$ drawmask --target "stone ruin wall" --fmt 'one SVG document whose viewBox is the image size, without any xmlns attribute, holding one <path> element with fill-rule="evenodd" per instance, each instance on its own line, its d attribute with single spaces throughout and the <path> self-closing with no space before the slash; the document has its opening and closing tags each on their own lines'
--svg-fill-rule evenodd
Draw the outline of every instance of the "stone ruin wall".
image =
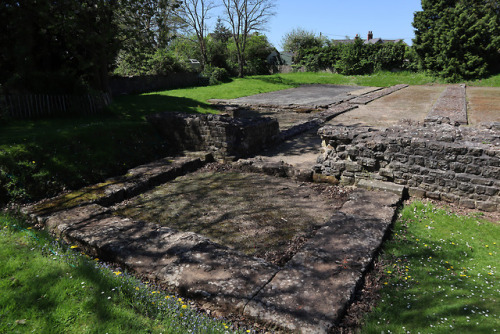
<svg viewBox="0 0 500 334">
<path fill-rule="evenodd" d="M 327 126 L 320 129 L 319 134 L 323 140 L 323 153 L 318 159 L 318 163 L 314 168 L 314 173 L 336 177 L 343 185 L 353 185 L 361 179 L 373 179 L 395 183 L 407 187 L 410 196 L 424 197 L 457 203 L 463 207 L 488 211 L 500 211 L 500 123 L 485 124 L 478 128 L 462 127 L 452 125 L 448 123 L 434 122 L 433 123 L 400 125 L 381 130 L 369 128 L 352 128 L 336 126 Z"/>
<path fill-rule="evenodd" d="M 232 157 L 245 157 L 275 143 L 279 138 L 279 125 L 277 120 L 271 118 L 257 117 L 250 119 L 236 118 L 226 115 L 206 115 L 167 112 L 147 116 L 148 121 L 162 134 L 169 144 L 182 150 L 195 151 L 207 151 L 212 153 L 216 158 L 221 159 Z"/>
</svg>

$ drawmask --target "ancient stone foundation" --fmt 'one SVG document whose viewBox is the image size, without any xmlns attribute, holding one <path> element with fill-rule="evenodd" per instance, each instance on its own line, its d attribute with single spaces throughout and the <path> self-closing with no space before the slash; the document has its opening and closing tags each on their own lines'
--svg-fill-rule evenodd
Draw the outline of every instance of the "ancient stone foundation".
<svg viewBox="0 0 500 334">
<path fill-rule="evenodd" d="M 425 197 L 458 203 L 463 207 L 479 209 L 485 211 L 500 211 L 500 123 L 490 123 L 477 128 L 461 127 L 452 125 L 441 121 L 422 124 L 412 124 L 400 125 L 381 130 L 364 127 L 352 128 L 336 126 L 326 126 L 320 129 L 319 133 L 323 140 L 324 153 L 318 158 L 318 163 L 314 168 L 315 173 L 336 177 L 342 183 L 347 185 L 357 183 L 362 179 L 371 179 L 391 182 L 405 186 L 411 196 Z"/>
<path fill-rule="evenodd" d="M 194 115 L 171 112 L 167 112 L 147 116 L 148 120 L 166 139 L 169 144 L 184 150 L 195 151 L 210 151 L 216 158 L 243 157 L 261 150 L 265 147 L 270 145 L 279 139 L 279 124 L 275 119 L 259 117 L 248 119 L 233 118 L 227 115 Z"/>
</svg>

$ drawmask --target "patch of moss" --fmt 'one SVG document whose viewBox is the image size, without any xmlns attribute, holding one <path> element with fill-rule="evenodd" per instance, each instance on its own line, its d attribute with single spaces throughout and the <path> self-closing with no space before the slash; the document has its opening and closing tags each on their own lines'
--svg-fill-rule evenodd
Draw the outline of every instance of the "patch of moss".
<svg viewBox="0 0 500 334">
<path fill-rule="evenodd" d="M 94 203 L 98 200 L 107 196 L 105 189 L 111 185 L 121 184 L 123 180 L 110 180 L 98 184 L 83 188 L 79 190 L 70 192 L 46 201 L 40 203 L 34 206 L 32 212 L 37 215 L 43 216 L 60 211 L 72 208 L 86 204 Z"/>
</svg>

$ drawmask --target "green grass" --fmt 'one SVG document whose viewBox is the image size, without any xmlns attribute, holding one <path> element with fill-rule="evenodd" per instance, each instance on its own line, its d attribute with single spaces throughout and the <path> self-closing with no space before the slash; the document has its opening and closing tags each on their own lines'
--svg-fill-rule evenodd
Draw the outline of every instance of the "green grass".
<svg viewBox="0 0 500 334">
<path fill-rule="evenodd" d="M 493 333 L 500 330 L 500 291 L 498 266 L 500 262 L 500 225 L 481 220 L 479 216 L 458 216 L 443 209 L 439 209 L 431 205 L 418 202 L 404 208 L 395 226 L 393 237 L 383 247 L 382 262 L 385 263 L 379 304 L 372 313 L 368 315 L 361 333 L 451 333 Z"/>
<path fill-rule="evenodd" d="M 491 87 L 500 87 L 500 74 L 496 74 L 498 75 L 495 75 L 485 79 L 475 80 L 477 81 L 468 82 L 467 84 L 472 86 Z"/>
<path fill-rule="evenodd" d="M 167 293 L 150 284 L 143 283 L 119 269 L 110 267 L 103 263 L 82 255 L 78 251 L 40 232 L 26 227 L 22 220 L 1 214 L 0 219 L 0 316 L 0 333 L 157 333 L 228 333 L 231 324 L 210 318 L 198 312 L 190 306 L 188 301 Z"/>
</svg>

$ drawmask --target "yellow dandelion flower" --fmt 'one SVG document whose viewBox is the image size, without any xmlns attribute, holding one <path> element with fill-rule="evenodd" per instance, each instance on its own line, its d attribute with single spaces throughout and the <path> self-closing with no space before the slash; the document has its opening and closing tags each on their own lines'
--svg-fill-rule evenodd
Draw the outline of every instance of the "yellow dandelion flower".
<svg viewBox="0 0 500 334">
<path fill-rule="evenodd" d="M 387 271 L 387 274 L 391 274 L 393 272 L 391 271 Z"/>
<path fill-rule="evenodd" d="M 134 288 L 137 290 L 140 290 L 139 287 Z"/>
<path fill-rule="evenodd" d="M 252 331 L 248 330 L 245 332 L 249 333 Z"/>
<path fill-rule="evenodd" d="M 492 256 L 493 255 L 490 251 L 489 255 Z"/>
<path fill-rule="evenodd" d="M 169 299 L 171 297 L 169 296 L 165 296 L 165 299 Z"/>
<path fill-rule="evenodd" d="M 178 301 L 181 302 L 182 302 L 182 298 L 178 298 Z"/>
<path fill-rule="evenodd" d="M 488 246 L 490 245 L 485 245 L 486 248 L 490 247 Z"/>
<path fill-rule="evenodd" d="M 183 306 L 182 304 L 182 309 L 186 309 L 187 307 L 188 306 L 184 304 Z"/>
<path fill-rule="evenodd" d="M 388 285 L 388 282 L 384 282 L 384 285 Z"/>
<path fill-rule="evenodd" d="M 227 329 L 230 328 L 226 325 L 224 326 L 226 330 Z"/>
<path fill-rule="evenodd" d="M 33 228 L 31 227 L 26 228 L 29 230 L 30 230 Z"/>
<path fill-rule="evenodd" d="M 179 316 L 182 317 L 183 317 L 183 313 L 180 313 Z"/>
<path fill-rule="evenodd" d="M 122 272 L 118 271 L 114 271 L 113 273 L 118 276 L 122 274 Z"/>
<path fill-rule="evenodd" d="M 73 245 L 69 248 L 74 249 L 79 247 L 77 245 Z"/>
<path fill-rule="evenodd" d="M 99 258 L 95 258 L 94 261 L 99 261 Z"/>
</svg>

